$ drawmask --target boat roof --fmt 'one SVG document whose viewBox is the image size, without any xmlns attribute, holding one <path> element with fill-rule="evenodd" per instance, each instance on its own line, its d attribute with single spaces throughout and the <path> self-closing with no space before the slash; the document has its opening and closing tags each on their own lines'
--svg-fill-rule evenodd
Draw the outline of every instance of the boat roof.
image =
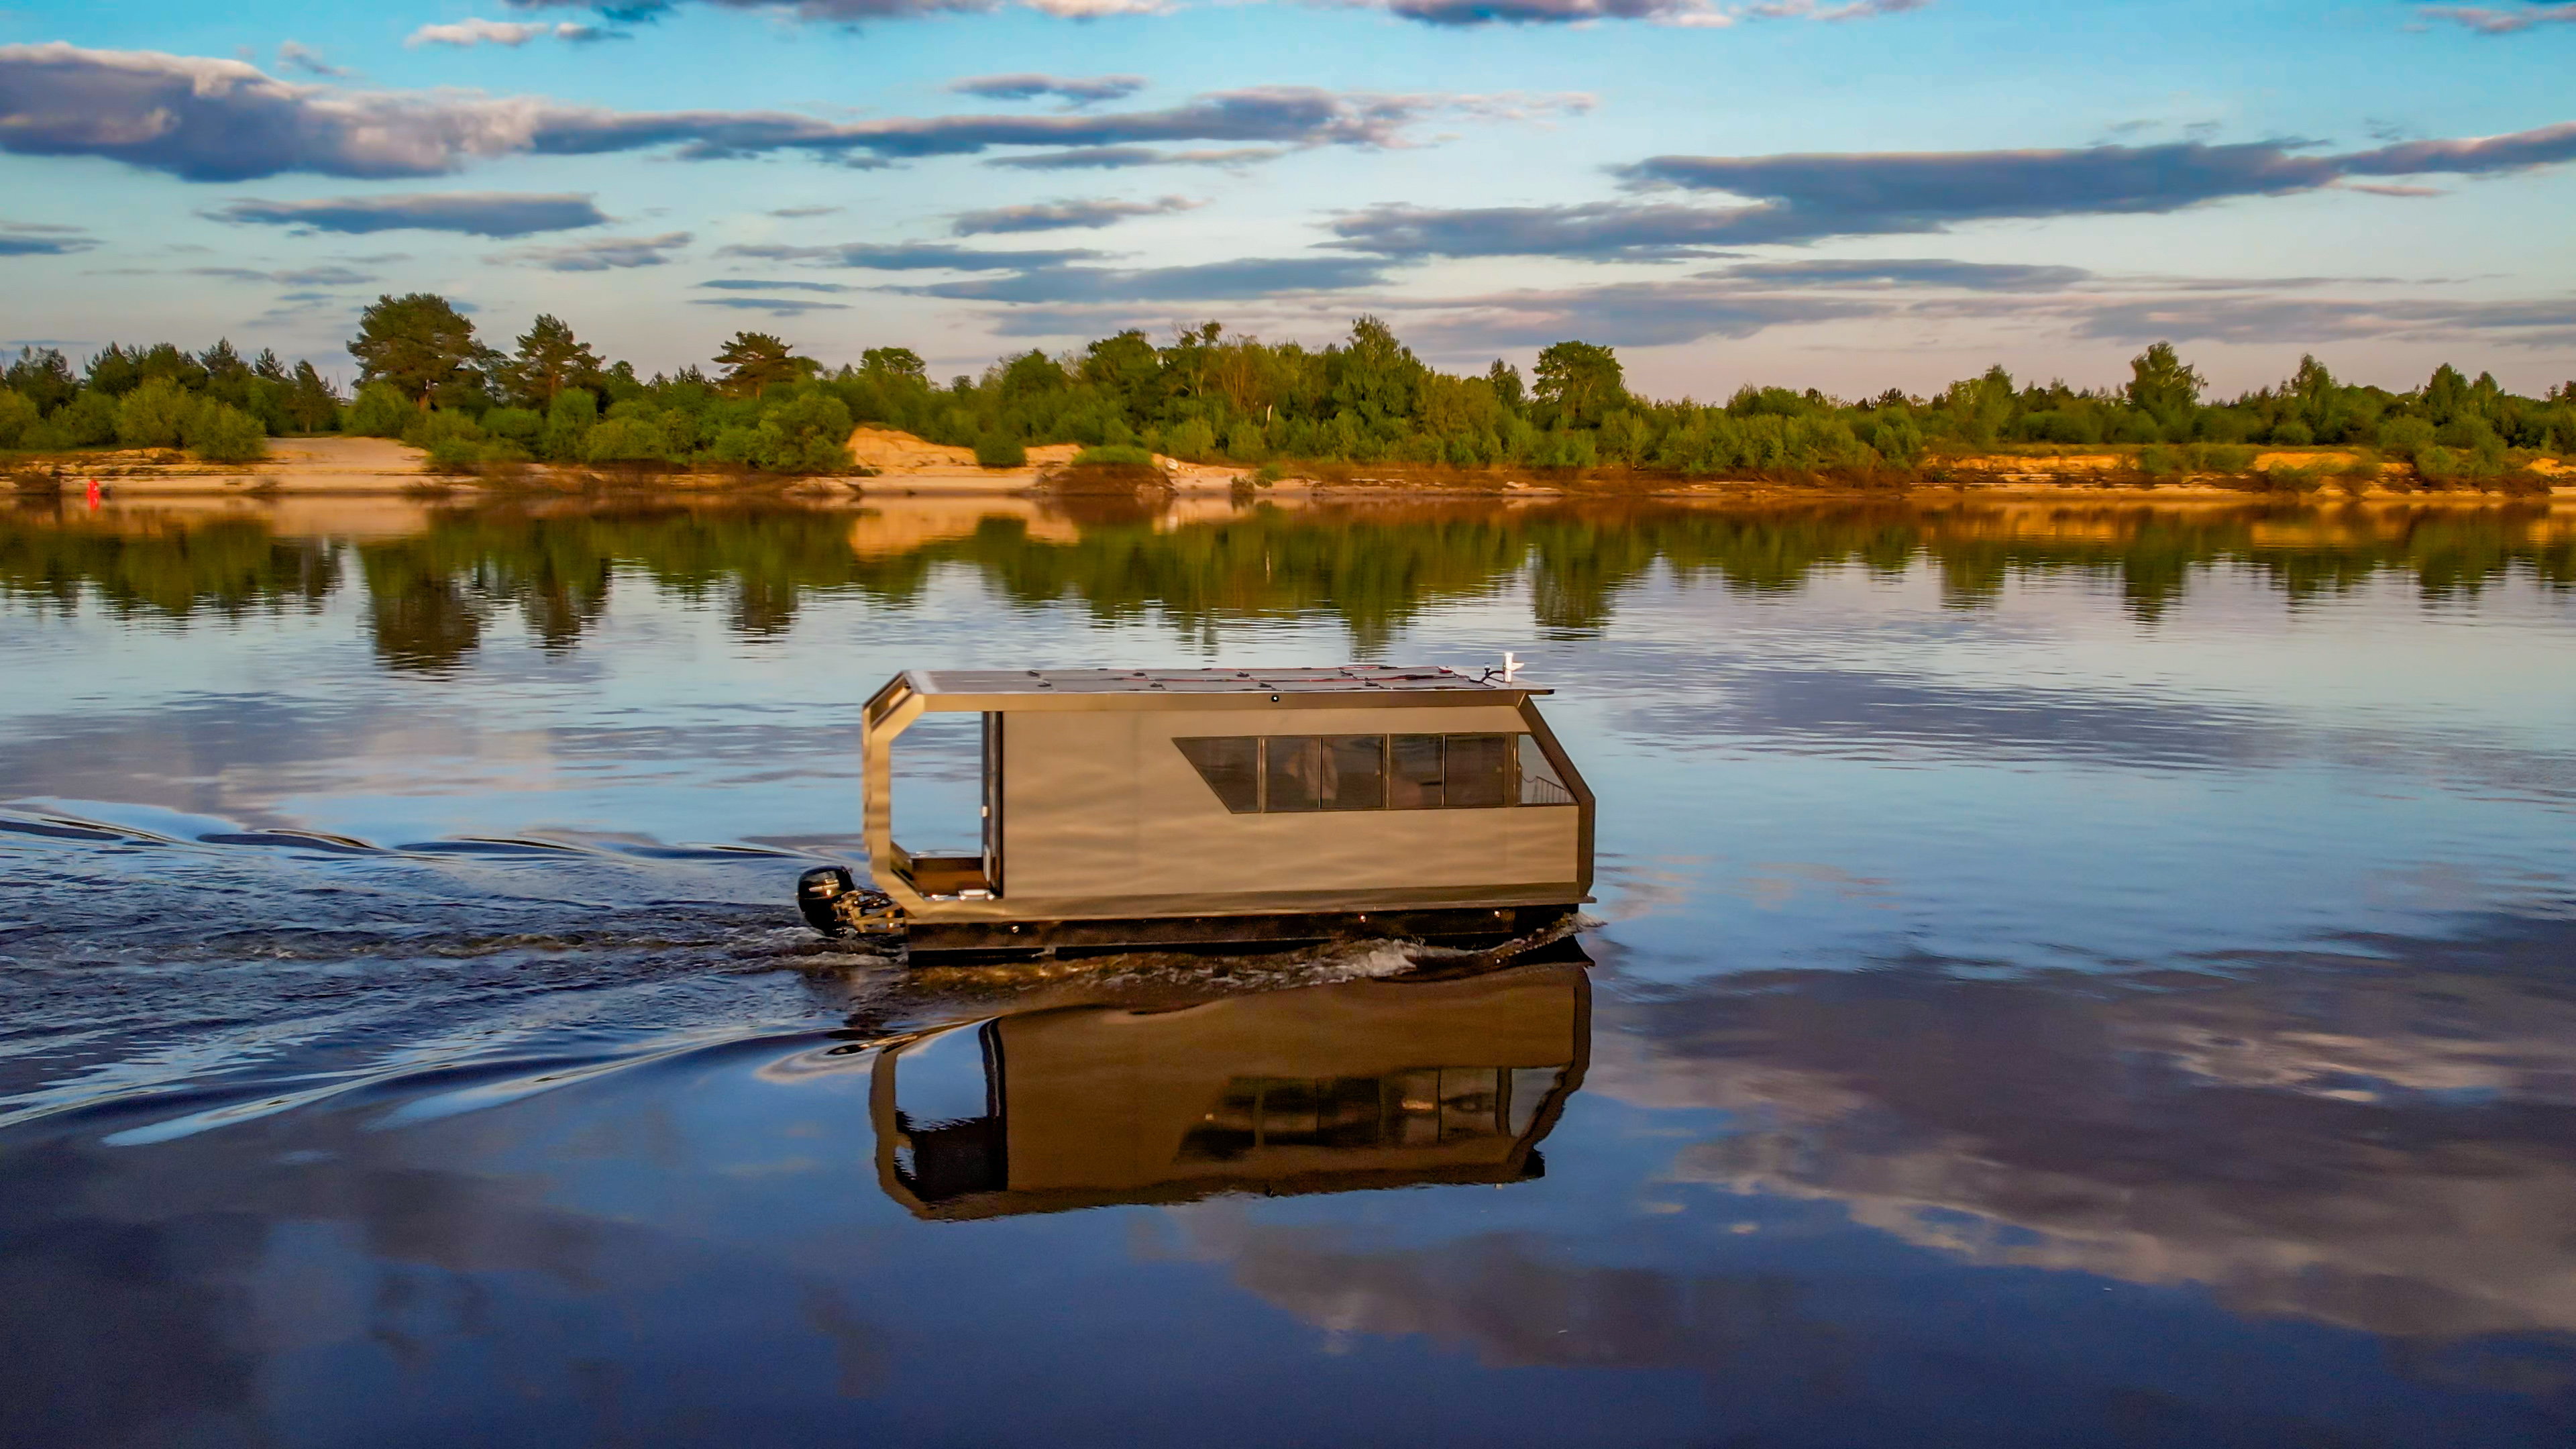
<svg viewBox="0 0 2576 1449">
<path fill-rule="evenodd" d="M 906 671 L 905 681 L 920 694 L 1010 695 L 1287 694 L 1453 694 L 1470 692 L 1510 699 L 1553 692 L 1515 682 L 1507 683 L 1435 666 L 1347 664 L 1317 667 L 1223 669 L 1094 669 Z"/>
</svg>

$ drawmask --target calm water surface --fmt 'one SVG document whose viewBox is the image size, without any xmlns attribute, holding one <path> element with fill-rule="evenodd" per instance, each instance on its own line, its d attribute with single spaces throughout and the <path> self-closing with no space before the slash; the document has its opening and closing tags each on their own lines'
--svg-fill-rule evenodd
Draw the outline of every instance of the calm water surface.
<svg viewBox="0 0 2576 1449">
<path fill-rule="evenodd" d="M 867 510 L 740 505 L 0 512 L 0 1440 L 67 1445 L 803 1443 L 2562 1444 L 2576 1430 L 2576 517 L 2544 511 L 1483 507 L 1125 512 L 892 500 Z M 1510 647 L 1557 691 L 1549 715 L 1600 795 L 1601 886 L 1579 963 L 1490 971 L 1393 946 L 909 974 L 812 937 L 787 902 L 799 869 L 857 855 L 855 708 L 900 667 L 1489 661 Z M 969 788 L 935 760 L 905 830 L 936 835 Z"/>
</svg>

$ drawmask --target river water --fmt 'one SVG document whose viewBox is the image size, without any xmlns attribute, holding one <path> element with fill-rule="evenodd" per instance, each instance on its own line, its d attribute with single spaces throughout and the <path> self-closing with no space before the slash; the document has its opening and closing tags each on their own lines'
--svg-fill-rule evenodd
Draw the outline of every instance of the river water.
<svg viewBox="0 0 2576 1449">
<path fill-rule="evenodd" d="M 866 507 L 600 502 L 472 509 L 366 502 L 0 512 L 0 1441 L 65 1445 L 746 1444 L 2566 1444 L 2576 1422 L 2576 516 L 2544 509 L 1453 505 L 1147 509 L 892 499 Z M 806 932 L 788 900 L 801 868 L 858 857 L 856 707 L 900 667 L 1488 662 L 1516 649 L 1599 797 L 1600 887 L 1579 952 L 1493 971 L 1392 945 L 909 973 Z M 969 786 L 937 768 L 912 809 L 927 831 Z"/>
</svg>

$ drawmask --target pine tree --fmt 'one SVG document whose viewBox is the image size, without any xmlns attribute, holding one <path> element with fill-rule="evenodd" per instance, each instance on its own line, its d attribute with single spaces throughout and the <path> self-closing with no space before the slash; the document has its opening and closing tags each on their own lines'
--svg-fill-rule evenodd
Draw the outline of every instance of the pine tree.
<svg viewBox="0 0 2576 1449">
<path fill-rule="evenodd" d="M 516 401 L 537 409 L 547 409 L 566 387 L 598 388 L 603 364 L 594 351 L 576 338 L 569 325 L 549 314 L 536 317 L 529 331 L 518 338 L 515 353 L 502 370 L 506 386 Z"/>
</svg>

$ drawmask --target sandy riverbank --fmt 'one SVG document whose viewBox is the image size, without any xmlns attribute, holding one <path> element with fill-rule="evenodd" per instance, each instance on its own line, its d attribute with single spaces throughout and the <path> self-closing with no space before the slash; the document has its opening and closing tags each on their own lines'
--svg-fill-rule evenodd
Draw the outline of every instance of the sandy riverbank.
<svg viewBox="0 0 2576 1449">
<path fill-rule="evenodd" d="M 390 439 L 332 436 L 274 440 L 268 457 L 251 465 L 209 465 L 171 451 L 120 451 L 19 463 L 20 491 L 81 496 L 94 478 L 110 497 L 131 500 L 354 498 L 457 501 L 497 493 L 585 493 L 604 490 L 675 495 L 752 490 L 813 498 L 996 498 L 1068 491 L 1055 476 L 1080 449 L 1072 443 L 1031 447 L 1024 467 L 983 468 L 966 448 L 941 445 L 893 430 L 863 425 L 849 441 L 859 475 L 787 479 L 721 474 L 641 473 L 535 466 L 498 478 L 432 474 L 422 451 Z M 1537 499 L 1598 496 L 1780 500 L 1906 496 L 2088 501 L 2110 498 L 2189 502 L 2388 500 L 2422 504 L 2487 505 L 2511 497 L 2576 502 L 2576 472 L 2544 459 L 2529 468 L 2549 481 L 2547 494 L 2463 488 L 2420 490 L 2403 466 L 2388 465 L 2356 494 L 2348 477 L 2332 477 L 2307 493 L 2256 487 L 2252 478 L 2200 474 L 2152 483 L 2135 477 L 2131 459 L 2107 452 L 2028 456 L 1999 454 L 1947 460 L 1932 479 L 1879 486 L 1749 479 L 1686 480 L 1607 469 L 1575 476 L 1515 475 L 1520 471 L 1333 467 L 1259 486 L 1259 498 L 1468 497 Z M 1156 464 L 1176 497 L 1224 498 L 1249 484 L 1248 470 L 1232 465 L 1192 463 L 1157 455 Z M 2256 460 L 2257 469 L 2339 469 L 2352 461 L 2347 454 L 2267 452 Z"/>
</svg>

